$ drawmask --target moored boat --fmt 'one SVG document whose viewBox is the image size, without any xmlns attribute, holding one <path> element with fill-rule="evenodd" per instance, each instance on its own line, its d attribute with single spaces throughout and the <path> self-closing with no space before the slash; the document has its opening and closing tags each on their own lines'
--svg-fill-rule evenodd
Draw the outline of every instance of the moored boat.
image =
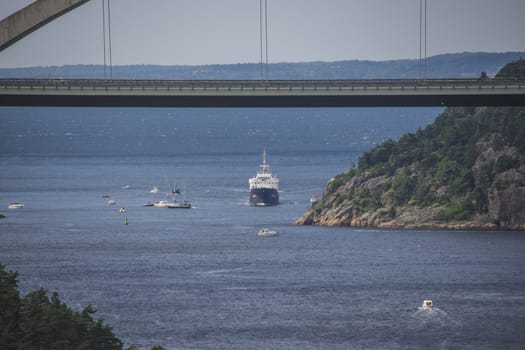
<svg viewBox="0 0 525 350">
<path fill-rule="evenodd" d="M 15 202 L 16 203 L 12 203 L 8 205 L 8 209 L 21 209 L 25 207 L 24 204 Z"/>
<path fill-rule="evenodd" d="M 272 230 L 267 228 L 263 228 L 258 231 L 257 236 L 262 237 L 271 237 L 278 236 L 279 234 L 279 232 L 275 230 Z"/>
</svg>

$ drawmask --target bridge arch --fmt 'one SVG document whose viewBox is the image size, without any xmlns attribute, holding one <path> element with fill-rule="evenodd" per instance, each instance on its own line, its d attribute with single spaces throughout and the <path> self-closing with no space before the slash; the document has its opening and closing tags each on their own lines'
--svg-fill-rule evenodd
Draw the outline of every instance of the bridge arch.
<svg viewBox="0 0 525 350">
<path fill-rule="evenodd" d="M 0 51 L 4 50 L 18 41 L 55 19 L 84 4 L 91 0 L 38 0 L 0 21 Z"/>
</svg>

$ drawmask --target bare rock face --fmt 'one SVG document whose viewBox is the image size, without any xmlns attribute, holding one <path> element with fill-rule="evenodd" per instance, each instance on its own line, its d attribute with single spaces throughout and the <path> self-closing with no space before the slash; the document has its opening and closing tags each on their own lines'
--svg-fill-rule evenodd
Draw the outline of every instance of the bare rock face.
<svg viewBox="0 0 525 350">
<path fill-rule="evenodd" d="M 525 229 L 525 167 L 522 167 L 518 170 L 514 169 L 498 174 L 495 178 L 489 191 L 488 198 L 488 209 L 491 220 L 501 227 L 511 229 Z"/>
<path fill-rule="evenodd" d="M 497 227 L 521 230 L 525 229 L 525 164 L 516 168 L 512 165 L 523 163 L 518 150 L 512 147 L 502 147 L 498 151 L 493 142 L 485 141 L 477 144 L 479 154 L 473 167 L 473 172 L 476 183 L 481 184 L 486 183 L 488 187 L 487 199 L 488 215 L 490 219 Z"/>
<path fill-rule="evenodd" d="M 522 157 L 516 148 L 503 146 L 496 150 L 493 141 L 485 139 L 476 144 L 478 155 L 471 169 L 477 188 L 485 188 L 487 213 L 479 213 L 468 219 L 457 221 L 444 221 L 440 219 L 440 214 L 446 207 L 436 203 L 426 207 L 420 207 L 411 202 L 395 207 L 390 199 L 393 178 L 388 176 L 373 176 L 367 173 L 345 179 L 345 174 L 337 176 L 327 184 L 322 199 L 313 207 L 294 223 L 312 225 L 366 227 L 449 229 L 500 229 L 525 230 L 525 166 Z M 360 201 L 370 199 L 373 193 L 380 193 L 380 205 L 375 208 L 363 210 Z M 433 190 L 437 198 L 449 195 L 449 186 L 435 185 Z M 342 182 L 337 186 L 333 186 L 337 182 Z"/>
</svg>

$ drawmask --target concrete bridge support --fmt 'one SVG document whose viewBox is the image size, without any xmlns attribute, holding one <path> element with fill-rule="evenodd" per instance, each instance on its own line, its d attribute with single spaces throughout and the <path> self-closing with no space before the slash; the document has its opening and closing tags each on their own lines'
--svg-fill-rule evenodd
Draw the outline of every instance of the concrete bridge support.
<svg viewBox="0 0 525 350">
<path fill-rule="evenodd" d="M 38 0 L 4 19 L 0 23 L 0 52 L 24 37 L 55 19 L 89 1 L 90 0 Z"/>
</svg>

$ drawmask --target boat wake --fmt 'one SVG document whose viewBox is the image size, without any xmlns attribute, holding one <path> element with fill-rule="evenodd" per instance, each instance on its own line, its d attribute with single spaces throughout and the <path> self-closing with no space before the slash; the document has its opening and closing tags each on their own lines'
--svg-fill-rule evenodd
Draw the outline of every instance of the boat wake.
<svg viewBox="0 0 525 350">
<path fill-rule="evenodd" d="M 201 271 L 196 274 L 198 274 L 202 276 L 221 277 L 232 276 L 232 274 L 237 273 L 243 270 L 244 268 L 242 267 L 238 267 L 240 268 L 220 269 L 205 271 Z"/>
<path fill-rule="evenodd" d="M 419 307 L 417 311 L 412 314 L 412 327 L 415 329 L 421 328 L 425 328 L 431 326 L 440 328 L 453 326 L 457 326 L 458 322 L 451 318 L 447 312 L 436 307 L 431 308 Z"/>
<path fill-rule="evenodd" d="M 428 309 L 424 307 L 419 307 L 417 311 L 416 310 L 415 315 L 419 315 L 423 317 L 447 317 L 448 313 L 438 308 L 434 307 L 432 309 Z"/>
</svg>

